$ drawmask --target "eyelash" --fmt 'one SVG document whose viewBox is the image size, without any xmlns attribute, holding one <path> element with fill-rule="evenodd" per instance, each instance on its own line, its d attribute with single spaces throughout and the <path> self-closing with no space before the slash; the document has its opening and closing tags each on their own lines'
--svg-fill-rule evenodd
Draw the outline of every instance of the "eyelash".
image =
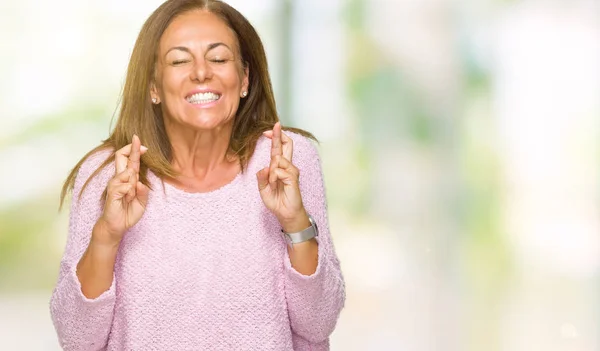
<svg viewBox="0 0 600 351">
<path fill-rule="evenodd" d="M 172 62 L 173 65 L 177 65 L 186 63 L 191 62 L 188 60 L 177 60 Z M 210 61 L 214 63 L 219 63 L 219 64 L 227 62 L 227 60 L 223 59 L 214 59 Z"/>
</svg>

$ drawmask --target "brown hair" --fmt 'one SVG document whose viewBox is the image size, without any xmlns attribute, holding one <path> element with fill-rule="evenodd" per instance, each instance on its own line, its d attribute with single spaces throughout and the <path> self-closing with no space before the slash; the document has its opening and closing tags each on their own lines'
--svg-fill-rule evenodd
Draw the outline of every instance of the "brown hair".
<svg viewBox="0 0 600 351">
<path fill-rule="evenodd" d="M 178 173 L 171 167 L 172 152 L 170 143 L 166 133 L 161 108 L 151 103 L 150 87 L 154 80 L 159 42 L 165 30 L 175 17 L 193 10 L 203 10 L 211 12 L 222 19 L 233 31 L 237 38 L 243 66 L 249 69 L 249 79 L 248 96 L 241 100 L 233 124 L 233 128 L 228 151 L 238 157 L 243 171 L 255 149 L 256 143 L 262 132 L 273 128 L 278 118 L 264 47 L 258 33 L 245 17 L 229 5 L 219 0 L 169 0 L 156 9 L 144 24 L 135 43 L 127 71 L 126 79 L 121 98 L 122 102 L 115 127 L 108 139 L 85 155 L 70 172 L 62 188 L 60 199 L 61 207 L 67 193 L 73 189 L 78 170 L 87 158 L 99 151 L 107 149 L 114 151 L 86 181 L 82 189 L 81 194 L 92 178 L 114 160 L 114 152 L 129 144 L 133 134 L 137 134 L 148 150 L 142 157 L 140 169 L 140 181 L 150 187 L 147 175 L 149 169 L 161 179 L 175 177 Z M 315 139 L 310 133 L 296 128 L 284 128 L 303 135 Z"/>
</svg>

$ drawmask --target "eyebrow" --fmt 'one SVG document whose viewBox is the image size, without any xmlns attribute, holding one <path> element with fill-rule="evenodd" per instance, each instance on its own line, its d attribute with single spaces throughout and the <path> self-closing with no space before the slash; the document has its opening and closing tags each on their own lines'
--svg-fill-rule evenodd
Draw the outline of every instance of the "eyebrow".
<svg viewBox="0 0 600 351">
<path fill-rule="evenodd" d="M 230 47 L 224 43 L 220 42 L 216 42 L 218 43 L 212 43 L 208 45 L 207 51 L 209 51 L 215 48 L 220 46 L 224 46 L 231 51 L 232 51 Z M 165 54 L 165 56 L 170 52 L 174 50 L 177 50 L 186 52 L 190 54 L 191 54 L 191 52 L 189 48 L 182 46 L 177 46 L 169 49 Z"/>
</svg>

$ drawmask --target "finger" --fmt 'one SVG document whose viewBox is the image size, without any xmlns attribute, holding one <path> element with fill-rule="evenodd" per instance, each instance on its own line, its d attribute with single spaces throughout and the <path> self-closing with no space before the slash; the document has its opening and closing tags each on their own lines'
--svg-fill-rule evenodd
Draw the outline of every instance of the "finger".
<svg viewBox="0 0 600 351">
<path fill-rule="evenodd" d="M 289 183 L 290 179 L 296 182 L 298 182 L 299 178 L 299 172 L 297 168 L 290 162 L 286 159 L 280 156 L 275 158 L 269 171 L 269 183 L 273 189 L 275 189 L 277 181 L 281 179 L 280 175 L 281 175 L 283 171 L 286 175 L 286 184 Z M 289 180 L 288 177 L 291 177 Z"/>
<path fill-rule="evenodd" d="M 284 170 L 281 166 L 286 160 L 281 156 L 276 156 L 272 158 L 272 160 L 271 164 L 269 168 L 269 184 L 271 185 L 272 189 L 276 189 L 277 184 L 276 183 L 278 179 L 278 170 L 283 170 L 287 172 L 287 170 Z"/>
<path fill-rule="evenodd" d="M 277 178 L 274 172 L 275 169 L 279 168 L 279 164 L 281 160 L 282 156 L 278 155 L 271 157 L 271 161 L 269 167 L 269 177 L 268 181 L 271 186 L 272 189 L 275 189 L 275 183 Z"/>
<path fill-rule="evenodd" d="M 299 170 L 297 168 L 294 164 L 284 157 L 279 156 L 281 157 L 277 157 L 276 166 L 278 168 L 284 169 L 286 171 L 295 174 L 299 174 Z"/>
<path fill-rule="evenodd" d="M 265 167 L 256 173 L 259 191 L 263 190 L 268 186 L 269 182 L 268 178 L 269 172 L 270 167 Z"/>
<path fill-rule="evenodd" d="M 122 173 L 127 167 L 127 164 L 131 151 L 132 144 L 129 144 L 115 152 L 115 162 L 116 174 Z M 140 148 L 140 154 L 144 154 L 148 149 L 148 148 L 142 145 Z"/>
<path fill-rule="evenodd" d="M 127 188 L 129 189 L 126 195 L 125 196 L 125 201 L 128 203 L 135 199 L 137 194 L 136 190 L 137 190 L 136 182 L 135 181 L 132 185 L 131 181 L 130 183 L 127 183 L 129 187 Z"/>
<path fill-rule="evenodd" d="M 283 155 L 282 154 L 281 133 L 281 126 L 279 122 L 277 122 L 274 126 L 272 132 L 273 134 L 271 139 L 272 143 L 271 156 Z"/>
<path fill-rule="evenodd" d="M 142 183 L 138 181 L 136 185 L 136 190 L 137 198 L 143 208 L 147 208 L 149 190 L 147 186 Z"/>
<path fill-rule="evenodd" d="M 136 185 L 139 179 L 139 172 L 137 172 L 131 168 L 127 168 L 130 172 L 130 176 L 128 182 L 131 186 L 131 188 L 128 194 L 127 193 L 126 201 L 130 202 L 131 201 L 136 197 Z"/>
<path fill-rule="evenodd" d="M 124 172 L 118 174 L 109 181 L 108 186 L 108 188 L 109 192 L 111 188 L 119 185 L 125 183 L 129 183 L 130 176 L 133 175 L 133 174 L 131 170 L 126 169 Z"/>
<path fill-rule="evenodd" d="M 134 174 L 133 170 L 128 168 L 125 168 L 125 170 L 117 175 L 115 178 L 117 179 L 119 183 L 129 183 L 129 181 Z"/>
<path fill-rule="evenodd" d="M 128 164 L 128 168 L 132 168 L 137 174 L 139 171 L 140 162 L 141 150 L 140 152 L 141 143 L 138 136 L 134 134 L 132 139 L 131 150 L 129 157 Z"/>
<path fill-rule="evenodd" d="M 293 174 L 281 168 L 277 168 L 271 173 L 275 174 L 276 180 L 277 181 L 281 181 L 286 185 L 291 185 L 297 182 L 297 177 Z"/>
<path fill-rule="evenodd" d="M 130 168 L 126 168 L 126 170 L 115 177 L 108 183 L 112 188 L 108 190 L 112 190 L 114 193 L 114 189 L 121 187 L 124 183 L 129 185 L 129 190 L 125 201 L 131 201 L 135 197 L 136 175 L 135 171 Z"/>
<path fill-rule="evenodd" d="M 128 157 L 131 151 L 131 148 L 132 144 L 129 144 L 115 152 L 115 160 L 116 174 L 120 174 L 126 170 L 127 166 Z"/>
<path fill-rule="evenodd" d="M 282 153 L 284 157 L 291 161 L 293 156 L 293 139 L 283 132 L 281 132 Z M 273 130 L 269 130 L 264 132 L 263 131 L 263 135 L 268 138 L 271 139 L 273 138 Z"/>
<path fill-rule="evenodd" d="M 283 155 L 287 160 L 292 161 L 293 153 L 293 140 L 286 134 L 282 132 L 281 131 L 281 135 L 282 145 Z"/>
<path fill-rule="evenodd" d="M 107 194 L 110 201 L 113 201 L 120 200 L 127 196 L 131 189 L 131 184 L 127 183 L 123 183 L 116 186 Z"/>
</svg>

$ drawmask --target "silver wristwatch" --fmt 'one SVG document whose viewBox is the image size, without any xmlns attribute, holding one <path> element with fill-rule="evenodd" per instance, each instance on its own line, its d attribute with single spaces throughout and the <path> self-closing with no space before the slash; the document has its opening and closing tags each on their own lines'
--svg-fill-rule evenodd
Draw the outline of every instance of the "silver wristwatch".
<svg viewBox="0 0 600 351">
<path fill-rule="evenodd" d="M 316 223 L 312 217 L 308 214 L 309 223 L 310 221 L 310 226 L 302 231 L 293 233 L 285 233 L 282 228 L 282 232 L 289 246 L 294 246 L 292 245 L 307 241 L 313 238 L 318 236 L 318 228 Z"/>
</svg>

